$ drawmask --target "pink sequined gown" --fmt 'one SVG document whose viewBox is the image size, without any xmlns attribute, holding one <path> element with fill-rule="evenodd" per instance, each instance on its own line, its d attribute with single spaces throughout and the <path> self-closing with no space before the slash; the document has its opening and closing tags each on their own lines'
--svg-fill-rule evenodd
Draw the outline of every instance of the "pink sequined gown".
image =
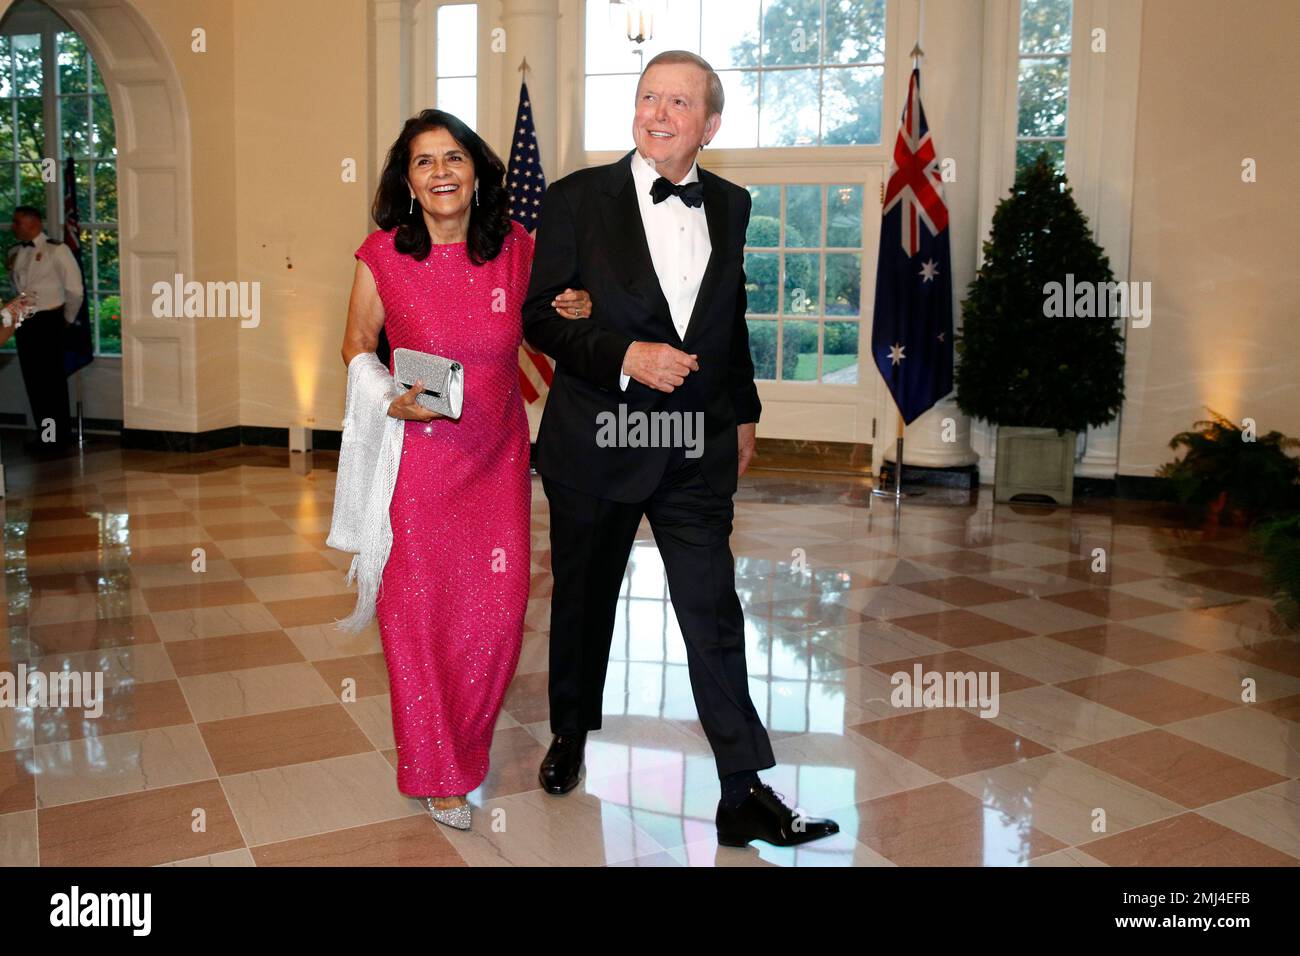
<svg viewBox="0 0 1300 956">
<path fill-rule="evenodd" d="M 390 510 L 394 542 L 383 572 L 376 612 L 389 675 L 399 791 L 412 796 L 451 796 L 473 792 L 485 778 L 494 726 L 519 658 L 530 579 L 530 521 L 529 430 L 518 381 L 518 349 L 522 336 L 521 311 L 531 267 L 533 239 L 515 222 L 497 257 L 481 266 L 471 264 L 465 243 L 435 245 L 423 263 L 394 250 L 394 231 L 373 231 L 355 253 L 375 276 L 391 348 L 408 348 L 456 359 L 464 367 L 464 402 L 461 420 L 405 421 L 402 455 Z"/>
</svg>

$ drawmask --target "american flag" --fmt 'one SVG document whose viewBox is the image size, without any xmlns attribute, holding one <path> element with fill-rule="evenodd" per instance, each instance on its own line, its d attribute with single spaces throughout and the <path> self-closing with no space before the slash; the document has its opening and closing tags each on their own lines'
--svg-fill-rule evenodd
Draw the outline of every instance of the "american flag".
<svg viewBox="0 0 1300 956">
<path fill-rule="evenodd" d="M 535 231 L 540 214 L 541 200 L 546 188 L 546 180 L 542 169 L 527 84 L 522 82 L 507 175 L 511 217 L 531 233 Z M 553 379 L 553 366 L 546 356 L 533 350 L 525 342 L 519 349 L 519 381 L 523 397 L 530 404 L 536 401 L 549 390 Z"/>
<path fill-rule="evenodd" d="M 64 242 L 72 252 L 82 273 L 83 287 L 85 294 L 74 323 L 69 323 L 64 332 L 64 358 L 65 374 L 70 375 L 93 361 L 93 346 L 89 318 L 89 305 L 93 290 L 87 288 L 81 258 L 79 213 L 76 192 L 76 168 L 73 158 L 66 159 L 64 174 Z"/>
<path fill-rule="evenodd" d="M 921 105 L 919 68 L 914 68 L 887 180 L 883 206 L 872 335 L 872 354 L 906 424 L 911 423 L 953 389 L 953 334 L 951 268 L 948 221 L 937 154 Z"/>
</svg>

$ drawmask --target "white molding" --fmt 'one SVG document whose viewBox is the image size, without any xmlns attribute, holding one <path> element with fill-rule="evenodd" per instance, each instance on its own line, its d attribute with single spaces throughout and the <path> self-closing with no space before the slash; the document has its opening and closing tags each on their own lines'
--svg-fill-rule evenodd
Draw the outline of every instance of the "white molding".
<svg viewBox="0 0 1300 956">
<path fill-rule="evenodd" d="M 560 33 L 563 16 L 558 0 L 502 0 L 500 7 L 500 24 L 505 31 L 507 49 L 493 73 L 497 84 L 493 110 L 502 160 L 507 164 L 514 137 L 514 123 L 521 75 L 518 69 L 521 59 L 528 58 L 530 69 L 527 77 L 532 105 L 532 117 L 538 141 L 539 158 L 549 183 L 561 177 L 559 158 L 562 151 L 559 140 L 560 94 L 564 84 L 561 72 L 564 67 L 558 54 L 561 42 Z"/>
<path fill-rule="evenodd" d="M 991 229 L 993 211 L 1014 180 L 1018 54 L 1018 18 L 1019 0 L 985 0 L 983 72 L 981 90 L 978 226 L 981 238 L 976 265 L 982 265 L 982 246 Z"/>
<path fill-rule="evenodd" d="M 1085 208 L 1096 239 L 1108 256 L 1116 282 L 1130 280 L 1133 189 L 1137 131 L 1137 97 L 1139 85 L 1142 17 L 1142 0 L 1078 0 L 1087 6 L 1093 25 L 1106 29 L 1107 53 L 1088 55 L 1090 66 L 1088 94 L 1086 147 L 1081 158 L 1082 175 L 1093 191 Z M 1077 473 L 1093 477 L 1113 477 L 1119 470 L 1119 440 L 1123 416 L 1122 410 L 1119 418 L 1103 427 L 1088 429 L 1086 451 Z M 1125 320 L 1124 331 L 1126 339 L 1130 328 Z"/>
<path fill-rule="evenodd" d="M 198 328 L 191 322 L 160 323 L 151 317 L 151 282 L 164 277 L 145 268 L 162 263 L 188 276 L 193 274 L 192 206 L 189 120 L 182 85 L 166 48 L 150 24 L 129 0 L 45 0 L 45 4 L 81 36 L 101 73 L 113 112 L 118 146 L 119 266 L 121 271 L 123 427 L 195 431 L 238 421 L 204 422 L 197 397 Z M 167 356 L 178 359 L 173 380 L 146 385 L 146 371 L 159 368 Z M 142 174 L 165 188 L 145 193 L 132 185 Z M 9 9 L 13 0 L 0 0 L 0 18 Z M 147 212 L 161 207 L 166 213 L 160 217 Z"/>
<path fill-rule="evenodd" d="M 368 184 L 370 196 L 376 191 L 389 147 L 407 118 L 411 115 L 412 85 L 411 66 L 416 0 L 371 0 L 371 93 L 370 129 L 372 162 Z"/>
<path fill-rule="evenodd" d="M 980 117 L 979 191 L 977 220 L 979 232 L 976 255 L 976 269 L 983 264 L 983 245 L 991 231 L 991 223 L 994 210 L 1013 182 L 1017 109 L 1019 0 L 985 0 Z M 980 481 L 991 485 L 995 476 L 996 427 L 981 419 L 971 419 L 971 445 L 979 456 Z"/>
<path fill-rule="evenodd" d="M 1131 222 L 1142 11 L 1143 0 L 1074 0 L 1066 147 L 1066 173 L 1080 210 L 1087 216 L 1095 238 L 1108 257 L 1117 282 L 1128 279 L 1131 244 Z M 1014 182 L 1019 40 L 1019 0 L 985 0 L 985 20 L 979 208 L 980 249 L 990 233 L 993 212 Z M 1111 478 L 1117 473 L 1121 417 L 1104 427 L 1088 429 L 1085 454 L 1075 470 L 1079 476 Z M 981 421 L 972 422 L 972 443 L 980 455 L 981 481 L 992 482 L 996 463 L 996 429 Z M 1107 53 L 1092 53 L 1091 29 L 1099 27 L 1106 31 Z"/>
<path fill-rule="evenodd" d="M 555 0 L 375 0 L 382 3 L 410 5 L 406 18 L 392 9 L 385 10 L 382 21 L 376 9 L 375 30 L 384 35 L 387 48 L 405 48 L 409 55 L 403 74 L 407 94 L 401 121 L 423 109 L 436 106 L 436 8 L 475 1 L 477 9 L 476 132 L 507 162 L 517 102 L 520 75 L 517 68 L 532 38 L 527 34 L 547 35 L 547 23 L 556 21 Z M 517 23 L 536 18 L 539 30 L 515 29 L 526 37 L 505 35 L 505 51 L 494 52 L 492 31 L 503 27 L 507 19 Z M 560 151 L 543 129 L 545 115 L 536 115 L 544 166 L 553 180 L 552 167 Z M 400 122 L 390 128 L 376 120 L 376 156 L 381 170 L 385 151 L 400 128 Z M 538 57 L 530 52 L 530 90 L 537 90 Z M 382 109 L 376 84 L 375 111 Z"/>
<path fill-rule="evenodd" d="M 500 0 L 415 0 L 409 23 L 411 32 L 409 78 L 410 116 L 436 105 L 437 48 L 436 43 L 436 12 L 439 7 L 474 4 L 477 8 L 476 101 L 477 118 L 473 126 L 485 140 L 492 142 L 497 131 L 491 93 L 495 91 L 496 84 L 492 82 L 493 66 L 490 37 L 491 30 L 499 23 Z"/>
</svg>

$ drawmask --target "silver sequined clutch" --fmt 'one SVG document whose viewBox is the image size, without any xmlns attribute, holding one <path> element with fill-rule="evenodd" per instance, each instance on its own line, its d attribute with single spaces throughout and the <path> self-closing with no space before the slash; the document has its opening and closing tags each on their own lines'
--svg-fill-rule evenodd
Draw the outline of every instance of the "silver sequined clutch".
<svg viewBox="0 0 1300 956">
<path fill-rule="evenodd" d="M 394 379 L 403 389 L 410 389 L 418 379 L 423 382 L 423 393 L 417 396 L 417 403 L 423 407 L 452 419 L 460 419 L 463 403 L 463 367 L 456 361 L 440 356 L 409 349 L 398 348 L 393 351 Z"/>
</svg>

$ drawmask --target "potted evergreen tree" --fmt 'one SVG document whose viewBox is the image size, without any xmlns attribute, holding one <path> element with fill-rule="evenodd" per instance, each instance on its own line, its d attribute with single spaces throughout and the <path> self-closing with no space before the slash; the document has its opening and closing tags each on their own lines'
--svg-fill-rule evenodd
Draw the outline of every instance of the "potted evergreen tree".
<svg viewBox="0 0 1300 956">
<path fill-rule="evenodd" d="M 1065 179 L 1042 152 L 1035 163 L 1019 171 L 1010 194 L 995 210 L 989 239 L 983 245 L 984 260 L 962 305 L 963 325 L 957 340 L 956 401 L 963 412 L 997 426 L 995 501 L 1008 501 L 1017 496 L 1045 497 L 1065 505 L 1072 501 L 1076 432 L 1114 420 L 1123 401 L 1123 338 L 1110 293 L 1113 276 L 1106 257 L 1094 239 Z"/>
</svg>

